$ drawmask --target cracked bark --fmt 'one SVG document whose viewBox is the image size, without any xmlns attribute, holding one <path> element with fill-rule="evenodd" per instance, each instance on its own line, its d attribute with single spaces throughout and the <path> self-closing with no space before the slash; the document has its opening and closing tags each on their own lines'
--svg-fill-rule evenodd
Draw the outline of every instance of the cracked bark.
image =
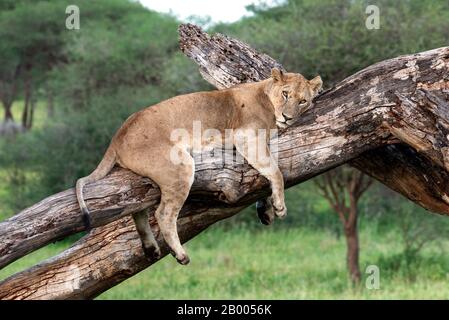
<svg viewBox="0 0 449 320">
<path fill-rule="evenodd" d="M 449 89 L 449 47 L 429 51 L 387 60 L 369 67 L 349 77 L 316 98 L 314 108 L 302 116 L 294 126 L 280 133 L 279 142 L 279 164 L 287 186 L 292 186 L 339 165 L 348 162 L 427 209 L 443 214 L 449 214 L 448 160 Z M 0 299 L 80 299 L 92 298 L 156 262 L 145 260 L 130 214 L 148 206 L 153 213 L 159 200 L 159 190 L 147 179 L 117 167 L 104 179 L 86 187 L 85 194 L 88 206 L 93 209 L 93 224 L 96 228 L 64 252 L 29 269 L 14 275 L 0 283 Z M 181 212 L 178 224 L 181 241 L 187 241 L 215 222 L 235 214 L 259 198 L 268 195 L 270 191 L 266 180 L 246 164 L 213 163 L 204 155 L 195 155 L 197 166 L 192 192 Z M 74 191 L 71 189 L 49 197 L 0 224 L 0 266 L 4 266 L 18 258 L 55 240 L 83 230 L 83 224 L 76 201 Z M 278 62 L 241 42 L 219 34 L 211 37 L 194 25 L 180 25 L 180 47 L 183 52 L 198 63 L 203 77 L 218 88 L 225 88 L 241 82 L 258 80 L 267 77 L 273 65 L 282 68 Z M 150 221 L 165 256 L 167 251 L 151 213 Z M 195 260 L 195 248 L 191 248 L 190 257 Z"/>
</svg>

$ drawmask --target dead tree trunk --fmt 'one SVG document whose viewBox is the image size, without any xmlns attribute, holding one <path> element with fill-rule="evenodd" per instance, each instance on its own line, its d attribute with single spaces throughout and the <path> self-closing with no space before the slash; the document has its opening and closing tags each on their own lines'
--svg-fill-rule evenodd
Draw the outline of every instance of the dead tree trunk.
<svg viewBox="0 0 449 320">
<path fill-rule="evenodd" d="M 449 99 L 448 93 L 449 47 L 435 50 L 388 60 L 369 67 L 346 79 L 317 98 L 314 109 L 307 113 L 294 126 L 280 133 L 279 146 L 279 165 L 288 186 L 294 185 L 332 168 L 352 160 L 366 172 L 427 209 L 449 215 L 448 157 Z M 88 207 L 96 209 L 94 224 L 97 228 L 64 252 L 30 269 L 14 275 L 0 283 L 0 299 L 61 299 L 92 298 L 154 263 L 145 259 L 132 220 L 128 215 L 147 206 L 154 212 L 160 192 L 147 180 L 121 169 L 117 169 L 106 178 L 86 188 Z M 196 174 L 192 193 L 181 212 L 178 224 L 181 240 L 185 242 L 215 222 L 232 215 L 270 192 L 267 181 L 246 164 L 236 166 L 208 161 L 196 155 Z M 0 252 L 4 265 L 54 240 L 84 230 L 73 189 L 48 198 L 8 220 L 0 224 Z M 221 88 L 247 81 L 255 81 L 267 77 L 272 66 L 282 67 L 270 57 L 258 53 L 245 44 L 221 35 L 210 37 L 194 25 L 181 25 L 180 30 L 181 50 L 198 63 L 205 79 Z M 158 240 L 165 255 L 167 250 L 159 234 Z M 157 231 L 153 216 L 150 214 L 150 222 Z M 195 260 L 194 247 L 190 255 Z"/>
</svg>

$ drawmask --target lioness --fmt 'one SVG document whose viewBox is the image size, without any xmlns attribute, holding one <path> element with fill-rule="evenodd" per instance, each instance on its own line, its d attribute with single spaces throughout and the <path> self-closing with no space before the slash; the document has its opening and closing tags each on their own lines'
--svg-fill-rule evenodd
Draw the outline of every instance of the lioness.
<svg viewBox="0 0 449 320">
<path fill-rule="evenodd" d="M 312 101 L 322 86 L 322 79 L 318 76 L 311 80 L 306 80 L 300 73 L 285 73 L 273 67 L 270 78 L 259 82 L 244 84 L 229 89 L 206 92 L 200 92 L 177 96 L 137 112 L 129 117 L 115 135 L 100 164 L 89 176 L 79 179 L 76 184 L 76 192 L 79 204 L 88 226 L 90 225 L 89 213 L 83 198 L 83 185 L 103 178 L 117 164 L 138 174 L 149 178 L 159 185 L 161 193 L 161 200 L 155 216 L 163 237 L 179 263 L 187 264 L 190 260 L 180 242 L 177 231 L 177 217 L 188 195 L 194 179 L 195 164 L 190 152 L 195 141 L 172 141 L 171 134 L 175 129 L 182 128 L 191 133 L 194 121 L 200 121 L 204 128 L 214 128 L 223 133 L 226 129 L 234 129 L 233 143 L 237 151 L 257 170 L 270 181 L 272 192 L 271 197 L 261 202 L 257 210 L 263 223 L 270 223 L 274 216 L 283 217 L 287 214 L 284 199 L 284 186 L 283 177 L 268 147 L 270 129 L 283 128 L 293 123 L 297 117 L 310 108 Z M 160 257 L 160 250 L 149 225 L 148 210 L 132 214 L 145 254 L 150 257 Z M 256 133 L 265 128 L 266 136 L 262 137 L 269 160 L 264 162 L 248 150 L 258 137 L 244 135 L 247 129 L 253 129 Z M 174 163 L 171 158 L 174 150 L 182 162 Z"/>
</svg>

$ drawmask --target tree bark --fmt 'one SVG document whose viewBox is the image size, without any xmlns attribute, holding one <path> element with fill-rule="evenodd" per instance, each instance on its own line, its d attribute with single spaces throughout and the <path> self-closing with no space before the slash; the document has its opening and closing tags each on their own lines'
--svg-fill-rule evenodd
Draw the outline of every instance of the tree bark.
<svg viewBox="0 0 449 320">
<path fill-rule="evenodd" d="M 357 224 L 345 227 L 345 236 L 347 247 L 347 263 L 350 276 L 352 282 L 358 284 L 356 283 L 360 283 L 361 278 L 361 274 L 359 266 L 359 241 L 358 237 Z"/>
<path fill-rule="evenodd" d="M 449 126 L 448 101 L 449 48 L 441 48 L 423 53 L 395 58 L 371 66 L 346 79 L 316 98 L 314 108 L 302 116 L 296 124 L 279 134 L 279 166 L 289 187 L 332 168 L 352 160 L 366 172 L 429 210 L 449 215 L 448 156 L 447 130 Z M 165 255 L 167 251 L 154 221 L 153 214 L 158 201 L 159 191 L 149 180 L 135 175 L 123 169 L 117 169 L 104 179 L 85 188 L 88 207 L 96 209 L 93 223 L 97 228 L 64 252 L 30 269 L 14 275 L 0 283 L 0 299 L 61 299 L 92 298 L 156 262 L 145 260 L 130 214 L 147 206 L 151 209 L 150 221 Z M 215 222 L 233 215 L 257 199 L 268 195 L 270 191 L 267 181 L 248 165 L 232 165 L 208 161 L 206 155 L 195 155 L 196 171 L 192 192 L 181 212 L 177 226 L 183 243 Z M 0 224 L 0 251 L 4 265 L 54 240 L 84 230 L 73 188 L 48 198 L 8 220 Z M 244 81 L 255 81 L 268 77 L 272 66 L 282 67 L 270 57 L 258 53 L 242 42 L 219 35 L 210 37 L 193 25 L 180 25 L 180 41 L 183 52 L 200 64 L 200 71 L 207 80 L 222 89 Z M 386 167 L 392 159 L 400 159 L 392 166 Z M 388 159 L 371 155 L 386 154 Z M 389 146 L 401 143 L 405 145 Z"/>
<path fill-rule="evenodd" d="M 347 244 L 347 262 L 348 268 L 352 282 L 356 284 L 360 283 L 361 278 L 361 274 L 359 264 L 359 247 L 358 224 L 358 203 L 361 195 L 355 194 L 360 191 L 353 188 L 354 184 L 359 182 L 362 183 L 363 176 L 361 176 L 359 172 L 355 172 L 352 176 L 351 186 L 349 192 L 349 215 L 344 226 L 345 237 Z M 362 193 L 364 192 L 360 190 Z"/>
<path fill-rule="evenodd" d="M 18 133 L 22 131 L 22 129 L 21 125 L 15 122 L 14 119 L 12 111 L 12 103 L 8 102 L 4 102 L 2 103 L 4 108 L 4 118 L 3 122 L 0 122 L 0 137 L 6 135 L 13 135 Z"/>
<path fill-rule="evenodd" d="M 4 122 L 14 121 L 13 115 L 11 110 L 12 104 L 7 105 L 3 104 L 4 108 Z"/>
<path fill-rule="evenodd" d="M 49 118 L 53 118 L 54 114 L 54 100 L 53 91 L 50 87 L 50 85 L 48 85 L 47 88 L 47 117 Z"/>
<path fill-rule="evenodd" d="M 32 84 L 31 71 L 31 66 L 27 66 L 26 68 L 24 86 L 24 108 L 22 114 L 22 126 L 26 131 L 28 128 L 30 112 L 30 108 L 32 96 Z"/>
<path fill-rule="evenodd" d="M 36 104 L 36 99 L 34 95 L 31 95 L 30 100 L 30 107 L 29 111 L 30 113 L 29 115 L 27 124 L 26 129 L 29 130 L 32 128 L 33 124 L 35 110 Z"/>
<path fill-rule="evenodd" d="M 22 68 L 21 64 L 18 64 L 12 73 L 11 73 L 9 78 L 7 77 L 0 82 L 0 99 L 2 102 L 5 112 L 4 122 L 14 122 L 13 115 L 11 111 L 11 108 L 16 97 L 17 89 L 17 84 Z"/>
</svg>

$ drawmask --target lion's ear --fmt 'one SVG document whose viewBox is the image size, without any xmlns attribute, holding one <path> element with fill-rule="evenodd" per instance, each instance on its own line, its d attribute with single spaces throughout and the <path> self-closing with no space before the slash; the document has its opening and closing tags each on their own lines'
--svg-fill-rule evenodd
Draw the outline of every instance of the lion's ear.
<svg viewBox="0 0 449 320">
<path fill-rule="evenodd" d="M 317 76 L 311 80 L 309 80 L 309 85 L 310 83 L 311 88 L 316 95 L 317 93 L 321 91 L 323 83 L 321 77 L 319 76 Z"/>
<path fill-rule="evenodd" d="M 282 81 L 284 80 L 284 76 L 283 71 L 277 68 L 272 68 L 271 71 L 271 76 L 275 82 Z"/>
</svg>

